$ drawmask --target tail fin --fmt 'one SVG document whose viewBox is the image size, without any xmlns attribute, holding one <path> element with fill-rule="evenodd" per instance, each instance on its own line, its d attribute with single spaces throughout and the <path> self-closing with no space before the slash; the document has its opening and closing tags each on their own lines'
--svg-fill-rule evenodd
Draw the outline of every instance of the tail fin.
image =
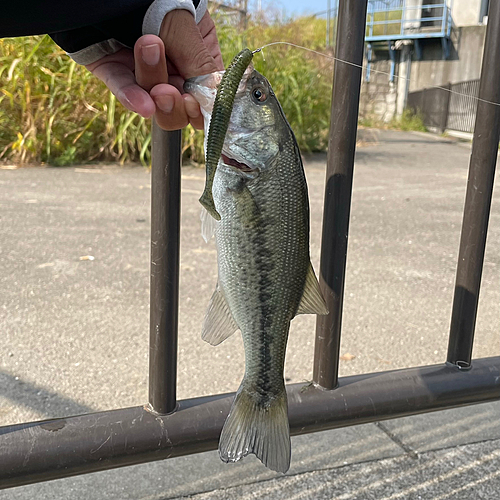
<svg viewBox="0 0 500 500">
<path fill-rule="evenodd" d="M 244 387 L 240 387 L 234 401 L 229 415 L 224 425 L 219 443 L 219 452 L 221 460 L 225 462 L 235 462 L 252 453 L 267 467 L 278 472 L 286 473 L 290 465 L 291 450 L 286 392 L 284 388 L 281 394 L 266 405 L 258 405 L 256 400 Z"/>
</svg>

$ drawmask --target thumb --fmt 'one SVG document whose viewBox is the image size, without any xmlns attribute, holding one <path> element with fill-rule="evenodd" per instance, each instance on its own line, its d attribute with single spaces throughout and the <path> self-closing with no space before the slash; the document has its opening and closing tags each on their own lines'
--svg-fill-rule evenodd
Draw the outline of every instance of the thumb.
<svg viewBox="0 0 500 500">
<path fill-rule="evenodd" d="M 164 43 L 167 57 L 174 64 L 181 76 L 185 79 L 214 72 L 218 70 L 215 60 L 209 52 L 192 14 L 186 10 L 175 10 L 168 13 L 165 17 L 161 26 L 160 35 Z"/>
</svg>

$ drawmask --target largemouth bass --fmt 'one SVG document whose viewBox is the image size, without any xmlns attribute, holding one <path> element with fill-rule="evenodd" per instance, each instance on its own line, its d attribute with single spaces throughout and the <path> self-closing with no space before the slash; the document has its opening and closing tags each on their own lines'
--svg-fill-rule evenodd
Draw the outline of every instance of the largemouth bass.
<svg viewBox="0 0 500 500">
<path fill-rule="evenodd" d="M 218 258 L 218 282 L 207 311 L 202 330 L 202 338 L 213 345 L 219 344 L 239 329 L 243 337 L 245 352 L 245 374 L 223 428 L 219 443 L 219 455 L 224 462 L 234 462 L 253 452 L 269 469 L 285 473 L 289 469 L 291 453 L 286 392 L 283 375 L 286 346 L 291 321 L 295 315 L 304 313 L 327 314 L 326 306 L 310 261 L 309 244 L 309 207 L 307 187 L 301 157 L 294 134 L 267 79 L 250 66 L 245 72 L 238 88 L 221 155 L 213 181 L 213 201 L 220 220 L 214 225 Z M 205 118 L 206 132 L 221 72 L 188 80 L 184 88 L 199 101 Z M 205 219 L 216 223 L 210 216 Z"/>
</svg>

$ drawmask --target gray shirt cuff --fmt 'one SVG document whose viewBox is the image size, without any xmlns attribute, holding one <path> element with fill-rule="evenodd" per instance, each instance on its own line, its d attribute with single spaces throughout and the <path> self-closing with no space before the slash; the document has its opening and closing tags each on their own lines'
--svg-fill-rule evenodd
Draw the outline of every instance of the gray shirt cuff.
<svg viewBox="0 0 500 500">
<path fill-rule="evenodd" d="M 89 46 L 76 52 L 67 54 L 77 63 L 83 65 L 88 65 L 98 60 L 107 55 L 114 54 L 126 46 L 115 39 L 109 39 Z"/>
<path fill-rule="evenodd" d="M 195 18 L 196 23 L 200 22 L 206 11 L 207 7 L 207 0 L 200 0 L 198 7 L 195 9 L 191 0 L 155 0 L 151 5 L 147 11 L 143 21 L 143 34 L 153 34 L 159 36 L 161 25 L 166 14 L 173 10 L 178 9 L 189 10 Z"/>
</svg>

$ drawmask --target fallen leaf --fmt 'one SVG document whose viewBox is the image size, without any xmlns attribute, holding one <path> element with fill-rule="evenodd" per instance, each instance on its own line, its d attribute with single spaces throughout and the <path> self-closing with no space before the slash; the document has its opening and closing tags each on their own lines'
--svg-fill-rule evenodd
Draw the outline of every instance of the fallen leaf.
<svg viewBox="0 0 500 500">
<path fill-rule="evenodd" d="M 193 249 L 192 252 L 198 254 L 216 254 L 216 250 L 214 249 L 196 248 L 197 249 Z"/>
<path fill-rule="evenodd" d="M 391 364 L 391 361 L 386 360 L 384 359 L 378 358 L 378 360 L 380 363 L 387 364 Z"/>
<path fill-rule="evenodd" d="M 74 172 L 81 173 L 96 173 L 100 174 L 104 172 L 103 171 L 102 169 L 94 168 L 78 168 L 78 167 L 74 169 Z"/>
<path fill-rule="evenodd" d="M 345 353 L 344 355 L 340 356 L 340 360 L 349 361 L 354 360 L 356 356 L 353 355 L 349 353 Z"/>
<path fill-rule="evenodd" d="M 40 268 L 52 267 L 56 264 L 52 262 L 48 262 L 46 263 L 40 264 L 36 267 L 42 269 Z"/>
</svg>

